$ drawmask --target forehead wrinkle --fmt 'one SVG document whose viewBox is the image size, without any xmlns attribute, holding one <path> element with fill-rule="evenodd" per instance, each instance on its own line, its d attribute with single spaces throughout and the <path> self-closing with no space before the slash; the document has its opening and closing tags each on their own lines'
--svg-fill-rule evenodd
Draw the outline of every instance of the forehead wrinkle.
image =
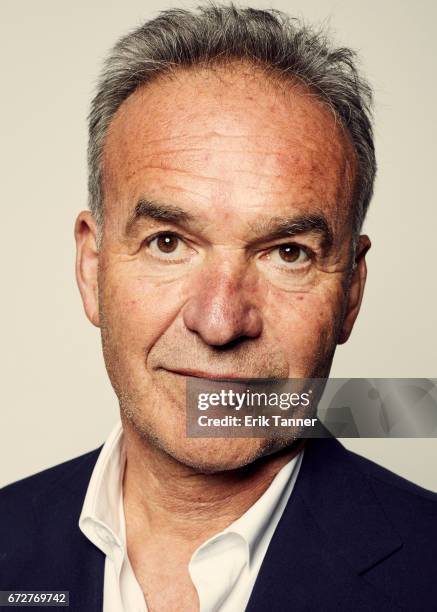
<svg viewBox="0 0 437 612">
<path fill-rule="evenodd" d="M 160 166 L 146 165 L 145 168 L 165 172 L 172 172 L 189 176 L 192 178 L 221 184 L 229 184 L 234 183 L 234 178 L 227 179 L 222 176 L 218 177 L 197 174 L 191 170 L 186 170 L 169 166 Z M 278 178 L 284 175 L 283 173 L 277 172 L 265 173 L 258 171 L 239 168 L 235 171 L 239 174 L 245 174 L 263 178 Z M 258 186 L 251 187 L 250 185 L 246 185 L 248 189 L 259 189 Z M 136 172 L 126 177 L 128 179 L 133 178 Z"/>
<path fill-rule="evenodd" d="M 240 165 L 234 169 L 246 173 L 275 178 L 286 175 L 285 169 L 287 165 L 300 166 L 305 165 L 311 169 L 321 168 L 329 165 L 330 156 L 326 154 L 314 158 L 313 152 L 317 152 L 304 144 L 296 151 L 292 152 L 284 149 L 271 151 L 265 149 L 244 151 L 245 155 L 240 161 Z M 141 159 L 141 165 L 137 165 L 138 159 L 127 161 L 125 165 L 132 168 L 126 175 L 127 180 L 138 173 L 147 169 L 167 171 L 190 175 L 195 178 L 217 180 L 217 177 L 196 173 L 193 168 L 184 168 L 186 161 L 191 162 L 194 166 L 211 162 L 211 157 L 194 156 L 185 161 L 183 156 L 178 162 L 177 155 L 181 152 L 211 153 L 215 155 L 242 154 L 242 149 L 210 149 L 206 148 L 192 149 L 188 148 L 178 151 L 171 151 L 153 152 Z M 261 173 L 255 170 L 245 168 L 242 166 L 253 163 L 250 158 L 255 156 L 262 157 L 263 166 L 267 165 L 272 168 L 272 172 Z M 307 147 L 312 155 L 308 159 L 300 153 Z M 275 166 L 282 167 L 283 171 L 274 171 Z M 290 173 L 297 169 L 289 167 Z M 225 180 L 221 176 L 219 180 Z"/>
<path fill-rule="evenodd" d="M 182 164 L 185 157 L 191 154 L 197 164 L 204 162 L 201 157 L 210 153 L 236 154 L 244 152 L 241 163 L 248 159 L 248 151 L 232 144 L 250 140 L 257 148 L 249 151 L 250 156 L 260 155 L 265 159 L 275 158 L 275 166 L 282 170 L 281 174 L 263 174 L 244 168 L 237 168 L 241 174 L 270 178 L 282 176 L 285 181 L 290 181 L 303 170 L 302 177 L 294 186 L 303 193 L 314 192 L 314 182 L 320 196 L 329 193 L 329 205 L 338 215 L 340 206 L 339 196 L 345 196 L 348 189 L 349 166 L 347 156 L 347 144 L 339 126 L 326 118 L 328 110 L 320 109 L 314 112 L 316 99 L 303 106 L 299 103 L 291 105 L 298 110 L 294 119 L 289 104 L 285 110 L 282 101 L 279 107 L 280 122 L 274 120 L 277 115 L 270 109 L 273 122 L 266 121 L 267 111 L 261 102 L 252 99 L 249 122 L 238 123 L 241 100 L 231 101 L 234 106 L 230 109 L 226 91 L 222 97 L 226 99 L 226 108 L 221 105 L 218 112 L 211 104 L 215 89 L 209 88 L 205 95 L 202 89 L 197 90 L 200 101 L 199 108 L 187 99 L 186 92 L 175 99 L 168 95 L 168 88 L 160 89 L 155 88 L 152 97 L 144 90 L 142 106 L 129 106 L 136 93 L 123 103 L 128 105 L 120 116 L 112 118 L 113 136 L 121 141 L 121 147 L 112 146 L 111 157 L 119 151 L 119 164 L 114 169 L 120 177 L 123 166 L 130 179 L 147 166 L 144 162 L 144 153 L 147 152 L 151 170 L 190 176 L 211 182 L 216 185 L 227 185 L 226 179 L 203 175 L 174 165 L 175 160 L 164 159 L 180 154 Z M 218 121 L 208 130 L 208 121 L 222 114 L 225 109 L 227 121 L 223 122 Z M 193 110 L 195 114 L 193 123 L 180 122 L 180 115 L 186 117 L 188 112 L 193 116 Z M 222 148 L 208 146 L 208 139 L 220 146 L 220 140 L 226 139 L 229 144 Z M 272 193 L 272 190 L 260 190 L 260 186 L 245 185 L 246 189 L 258 192 Z M 241 126 L 249 128 L 246 134 L 227 132 L 232 125 L 241 132 Z M 160 117 L 159 121 L 150 122 L 151 108 L 156 110 Z M 156 137 L 156 126 L 169 130 L 163 137 Z M 204 120 L 202 113 L 206 102 L 209 120 Z M 199 194 L 192 190 L 184 190 L 199 196 L 208 201 L 208 196 Z M 179 185 L 173 188 L 176 192 L 183 190 Z M 137 145 L 137 150 L 131 151 L 131 145 Z M 323 180 L 316 180 L 318 175 L 323 175 Z M 131 121 L 132 113 L 138 121 Z M 292 126 L 285 130 L 290 120 Z M 193 97 L 192 88 L 187 92 Z M 187 138 L 193 145 L 187 146 Z M 266 147 L 260 147 L 260 143 L 266 143 Z M 276 147 L 272 151 L 272 140 Z M 145 114 L 144 105 L 149 109 Z M 176 91 L 170 87 L 170 93 Z M 256 118 L 255 124 L 251 116 Z M 153 137 L 147 140 L 148 135 Z"/>
<path fill-rule="evenodd" d="M 305 129 L 305 125 L 294 125 L 294 130 L 288 132 L 286 137 L 277 131 L 279 126 L 274 127 L 277 142 L 274 150 L 272 152 L 272 134 L 259 134 L 251 129 L 247 134 L 222 133 L 217 127 L 207 130 L 202 129 L 201 133 L 186 132 L 182 134 L 173 133 L 175 129 L 180 129 L 178 125 L 170 127 L 170 134 L 164 137 L 145 140 L 142 146 L 142 156 L 145 152 L 149 158 L 171 156 L 187 153 L 220 153 L 225 154 L 242 153 L 241 148 L 209 146 L 211 138 L 248 140 L 252 142 L 265 141 L 268 146 L 261 148 L 251 149 L 250 154 L 254 155 L 258 154 L 267 157 L 277 156 L 279 162 L 279 157 L 284 157 L 284 160 L 290 161 L 290 148 L 296 148 L 296 153 L 292 156 L 296 159 L 299 152 L 306 150 L 312 153 L 317 153 L 319 161 L 328 160 L 332 156 L 338 160 L 344 150 L 344 144 L 339 133 L 336 138 L 325 140 L 323 149 L 321 148 L 320 137 L 321 131 L 316 120 L 315 129 Z M 136 136 L 134 142 L 138 143 L 137 124 L 134 130 L 123 124 L 127 122 L 122 122 L 121 131 L 126 133 L 121 135 L 122 147 L 127 151 L 127 155 L 122 155 L 121 160 L 132 157 L 129 153 L 131 138 L 128 136 Z M 175 142 L 182 141 L 180 146 L 165 147 Z M 194 142 L 195 146 L 186 146 L 187 138 Z M 117 122 L 114 118 L 113 134 L 115 137 L 117 131 L 114 127 Z M 146 151 L 157 145 L 162 145 L 157 149 Z M 330 128 L 338 133 L 334 125 Z M 205 146 L 198 146 L 199 142 L 203 142 Z M 313 120 L 314 125 L 314 116 L 308 118 Z M 164 160 L 160 160 L 160 167 Z M 257 129 L 263 128 L 261 124 Z M 306 117 L 303 123 L 307 123 Z M 273 127 L 269 127 L 270 132 Z"/>
<path fill-rule="evenodd" d="M 272 143 L 272 135 L 271 131 L 265 135 L 259 135 L 255 133 L 248 133 L 240 136 L 228 135 L 221 135 L 220 140 L 236 139 L 246 141 L 251 143 L 259 141 L 266 142 L 267 146 L 260 148 L 251 146 L 250 153 L 264 156 L 269 155 L 288 156 L 291 144 L 298 149 L 306 150 L 324 156 L 333 154 L 337 156 L 342 153 L 344 148 L 343 143 L 330 140 L 324 143 L 325 147 L 321 149 L 318 137 L 313 134 L 306 133 L 304 138 L 296 130 L 285 136 L 278 136 L 274 149 Z M 184 134 L 177 139 L 184 141 L 184 145 L 173 147 L 152 148 L 157 144 L 173 143 L 174 137 L 168 137 L 157 140 L 145 140 L 142 147 L 144 157 L 151 157 L 159 155 L 166 156 L 171 156 L 183 153 L 202 153 L 209 152 L 229 154 L 247 152 L 247 148 L 242 145 L 234 148 L 229 146 L 218 146 L 219 142 L 212 145 L 210 135 L 206 132 L 198 136 L 191 133 Z M 187 146 L 187 140 L 196 141 L 191 145 Z M 129 151 L 129 143 L 125 140 L 126 147 Z"/>
<path fill-rule="evenodd" d="M 282 162 L 280 162 L 268 165 L 272 167 L 272 172 L 261 172 L 261 164 L 259 171 L 246 168 L 241 166 L 235 167 L 233 172 L 227 175 L 213 176 L 196 172 L 196 166 L 201 165 L 202 160 L 198 158 L 192 168 L 186 168 L 179 166 L 172 165 L 168 162 L 156 163 L 156 161 L 144 161 L 139 167 L 134 163 L 128 163 L 126 167 L 132 167 L 125 173 L 121 172 L 124 181 L 127 185 L 140 174 L 149 170 L 185 176 L 201 181 L 205 181 L 220 185 L 229 185 L 235 182 L 235 172 L 239 175 L 255 176 L 259 178 L 277 179 L 287 174 L 275 167 Z M 263 151 L 262 156 L 264 161 L 268 157 L 277 157 L 277 152 L 267 153 Z M 255 186 L 245 185 L 249 189 L 259 189 L 261 186 Z M 151 155 L 152 159 L 157 156 Z M 117 175 L 120 176 L 120 169 Z M 247 160 L 250 166 L 250 161 Z M 181 191 L 184 188 L 180 187 Z"/>
<path fill-rule="evenodd" d="M 217 147 L 198 146 L 198 142 L 210 143 L 212 137 L 234 140 L 241 140 L 266 141 L 271 145 L 271 134 L 241 134 L 237 135 L 232 133 L 226 134 L 220 134 L 215 130 L 207 131 L 200 129 L 199 133 L 191 132 L 184 132 L 180 134 L 174 134 L 168 135 L 158 138 L 148 138 L 144 144 L 144 148 L 159 145 L 181 141 L 186 142 L 188 137 L 194 144 L 187 147 L 186 144 L 172 148 L 165 148 L 161 151 L 151 151 L 149 155 L 160 153 L 171 154 L 176 153 L 193 151 L 197 152 L 213 150 L 217 150 Z M 121 128 L 115 127 L 116 122 L 114 119 L 111 125 L 112 129 L 107 138 L 106 143 L 107 146 L 112 138 L 116 138 L 118 129 L 123 132 L 128 131 Z M 223 152 L 241 152 L 241 148 L 228 149 L 222 149 Z M 130 145 L 130 139 L 126 137 L 121 138 L 123 144 Z M 266 154 L 266 148 L 252 150 L 260 154 Z M 284 148 L 288 148 L 287 138 L 282 138 Z"/>
<path fill-rule="evenodd" d="M 257 130 L 249 129 L 247 134 L 239 134 L 223 132 L 218 128 L 204 129 L 204 119 L 203 115 L 200 119 L 199 133 L 193 132 L 194 122 L 191 122 L 191 131 L 178 134 L 175 130 L 180 130 L 180 123 L 169 126 L 170 134 L 163 137 L 146 139 L 143 143 L 143 151 L 158 145 L 158 150 L 150 150 L 147 155 L 169 155 L 187 152 L 206 152 L 241 153 L 241 149 L 231 147 L 217 148 L 217 146 L 198 146 L 199 142 L 210 143 L 211 139 L 248 140 L 252 142 L 266 141 L 268 146 L 264 148 L 251 149 L 251 153 L 263 155 L 280 155 L 286 153 L 292 145 L 297 145 L 297 149 L 306 149 L 323 154 L 320 146 L 319 137 L 322 130 L 318 129 L 317 118 L 309 116 L 303 118 L 305 124 L 310 120 L 314 129 L 306 129 L 302 123 L 293 126 L 294 130 L 289 132 L 285 138 L 281 126 L 268 124 L 268 133 L 256 133 L 266 124 L 257 125 Z M 112 136 L 116 137 L 118 132 L 123 147 L 129 151 L 131 141 L 133 136 L 138 142 L 138 123 L 134 127 L 127 125 L 123 119 L 119 121 L 114 117 L 111 127 Z M 336 142 L 339 138 L 333 138 L 324 143 L 331 153 L 337 152 L 342 143 Z M 277 145 L 275 151 L 271 151 L 272 137 L 272 128 L 276 134 Z M 178 142 L 182 141 L 181 146 L 166 148 L 166 144 Z M 239 117 L 234 117 L 232 121 L 232 129 L 235 130 L 235 124 Z M 192 140 L 194 146 L 186 146 L 187 138 Z M 338 127 L 331 125 L 332 131 L 338 132 Z M 149 131 L 146 123 L 144 130 Z M 213 118 L 217 120 L 216 111 Z M 323 130 L 326 131 L 326 124 Z"/>
<path fill-rule="evenodd" d="M 154 142 L 147 140 L 143 144 L 140 157 L 144 160 L 148 159 L 172 157 L 184 154 L 203 154 L 207 153 L 228 154 L 235 154 L 248 153 L 247 147 L 242 146 L 238 147 L 220 146 L 214 145 L 210 146 L 212 141 L 204 135 L 201 139 L 207 142 L 201 146 L 197 143 L 190 146 L 186 146 L 187 139 L 192 139 L 192 135 L 187 134 L 183 137 L 185 142 L 185 146 L 170 148 L 153 148 Z M 268 146 L 263 148 L 251 147 L 249 152 L 251 155 L 283 157 L 288 158 L 290 151 L 290 145 L 298 143 L 300 149 L 307 149 L 312 152 L 316 151 L 320 154 L 320 147 L 310 146 L 309 139 L 303 142 L 298 138 L 281 138 L 273 149 L 270 135 L 261 138 L 267 142 Z M 129 155 L 131 149 L 129 142 L 123 151 L 123 146 L 117 146 L 118 153 L 123 152 L 123 160 L 126 159 L 126 151 Z M 260 138 L 255 135 L 246 135 L 239 138 L 251 142 L 255 141 Z M 173 139 L 161 139 L 161 144 L 166 142 Z M 138 152 L 134 159 L 139 156 Z"/>
<path fill-rule="evenodd" d="M 178 168 L 169 166 L 155 166 L 147 164 L 145 167 L 154 170 L 158 170 L 164 172 L 171 172 L 190 176 L 192 178 L 214 182 L 223 183 L 227 183 L 231 182 L 231 179 L 227 179 L 208 176 L 197 174 L 191 170 Z"/>
</svg>

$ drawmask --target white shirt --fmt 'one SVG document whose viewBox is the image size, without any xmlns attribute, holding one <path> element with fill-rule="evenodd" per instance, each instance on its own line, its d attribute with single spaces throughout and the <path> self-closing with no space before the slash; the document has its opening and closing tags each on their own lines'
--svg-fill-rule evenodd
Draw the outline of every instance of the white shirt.
<svg viewBox="0 0 437 612">
<path fill-rule="evenodd" d="M 302 461 L 303 451 L 282 467 L 264 493 L 244 514 L 225 529 L 207 540 L 194 552 L 189 563 L 188 570 L 199 597 L 201 612 L 243 612 L 247 604 L 262 562 L 274 532 L 290 496 Z M 126 456 L 121 422 L 118 422 L 106 441 L 96 463 L 88 487 L 79 521 L 79 526 L 84 535 L 100 549 L 105 555 L 103 612 L 147 612 L 147 606 L 140 586 L 136 579 L 127 554 L 122 482 Z"/>
</svg>

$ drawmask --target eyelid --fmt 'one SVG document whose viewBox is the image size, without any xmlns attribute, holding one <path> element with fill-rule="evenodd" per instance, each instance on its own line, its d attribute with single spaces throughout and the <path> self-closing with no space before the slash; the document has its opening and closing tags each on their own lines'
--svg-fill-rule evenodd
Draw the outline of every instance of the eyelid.
<svg viewBox="0 0 437 612">
<path fill-rule="evenodd" d="M 186 245 L 191 248 L 197 251 L 199 247 L 207 243 L 199 236 L 190 232 L 181 232 L 171 228 L 173 227 L 166 228 L 161 225 L 161 229 L 157 230 L 152 234 L 142 239 L 142 246 L 147 245 L 154 239 L 162 235 L 170 235 L 175 237 L 182 241 Z"/>
<path fill-rule="evenodd" d="M 180 235 L 180 234 L 173 230 L 160 230 L 147 237 L 143 240 L 143 243 L 148 244 L 153 240 L 163 235 L 166 235 L 173 236 L 185 242 L 185 238 Z"/>
<path fill-rule="evenodd" d="M 267 254 L 272 252 L 275 250 L 285 246 L 294 246 L 299 248 L 303 250 L 310 259 L 314 259 L 316 255 L 316 251 L 312 248 L 306 245 L 300 243 L 293 240 L 289 240 L 284 242 L 273 245 L 267 248 L 266 251 Z"/>
<path fill-rule="evenodd" d="M 188 241 L 177 232 L 170 230 L 160 230 L 147 237 L 142 241 L 140 249 L 146 252 L 147 257 L 153 260 L 167 265 L 187 262 L 189 258 L 188 252 L 195 253 L 196 251 L 189 243 Z M 178 241 L 177 250 L 181 247 L 185 254 L 178 254 L 172 251 L 166 254 L 165 252 L 159 253 L 154 253 L 153 242 L 163 236 L 169 236 L 177 239 Z"/>
<path fill-rule="evenodd" d="M 315 255 L 310 249 L 294 242 L 289 241 L 274 246 L 269 249 L 262 259 L 266 258 L 267 260 L 271 260 L 271 265 L 277 270 L 289 274 L 297 274 L 302 273 L 311 269 L 314 263 Z M 293 246 L 298 248 L 305 256 L 305 261 L 299 261 L 289 262 L 283 261 L 279 262 L 274 260 L 279 257 L 278 250 L 284 246 Z M 299 258 L 302 256 L 299 253 Z"/>
<path fill-rule="evenodd" d="M 191 243 L 191 241 L 176 231 L 172 230 L 160 230 L 145 238 L 142 242 L 142 248 L 145 246 L 149 247 L 153 241 L 161 236 L 171 236 L 177 238 L 182 244 L 191 249 L 196 250 Z"/>
</svg>

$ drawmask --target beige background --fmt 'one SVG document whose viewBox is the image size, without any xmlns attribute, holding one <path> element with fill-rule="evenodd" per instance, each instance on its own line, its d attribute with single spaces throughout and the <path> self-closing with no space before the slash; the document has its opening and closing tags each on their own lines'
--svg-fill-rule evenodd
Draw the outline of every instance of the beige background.
<svg viewBox="0 0 437 612">
<path fill-rule="evenodd" d="M 64 0 L 1 1 L 0 59 L 3 90 L 1 101 L 2 206 L 1 259 L 2 264 L 1 341 L 2 407 L 0 415 L 0 486 L 89 450 L 102 443 L 117 417 L 117 402 L 107 379 L 101 355 L 99 333 L 85 318 L 74 279 L 73 222 L 78 211 L 86 206 L 86 117 L 94 82 L 105 53 L 116 38 L 162 8 L 182 3 L 153 1 Z M 338 350 L 331 375 L 341 377 L 436 377 L 436 237 L 437 211 L 435 197 L 436 88 L 435 73 L 437 4 L 432 1 L 363 0 L 279 0 L 269 3 L 254 1 L 252 6 L 273 6 L 317 22 L 328 22 L 337 40 L 360 51 L 362 66 L 376 89 L 376 141 L 380 172 L 366 229 L 374 242 L 369 257 L 369 278 L 363 309 L 350 341 Z M 437 491 L 437 440 L 346 440 L 346 445 L 418 483 Z"/>
</svg>

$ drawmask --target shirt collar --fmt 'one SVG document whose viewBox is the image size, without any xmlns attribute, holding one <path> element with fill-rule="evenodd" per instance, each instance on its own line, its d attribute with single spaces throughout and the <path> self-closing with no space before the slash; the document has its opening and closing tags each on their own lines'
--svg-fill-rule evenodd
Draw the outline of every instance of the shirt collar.
<svg viewBox="0 0 437 612">
<path fill-rule="evenodd" d="M 126 456 L 123 441 L 123 433 L 120 419 L 110 433 L 104 444 L 92 473 L 85 497 L 79 521 L 79 527 L 86 537 L 108 556 L 112 556 L 115 548 L 121 548 L 123 535 L 120 506 L 122 506 L 122 485 Z"/>
<path fill-rule="evenodd" d="M 284 510 L 294 485 L 299 469 L 303 454 L 303 450 L 301 452 L 286 463 L 276 475 L 267 489 L 255 503 L 239 518 L 230 525 L 225 531 L 233 532 L 239 534 L 247 541 L 249 548 L 249 552 L 251 560 L 255 556 L 261 540 L 265 539 L 270 540 Z"/>
<path fill-rule="evenodd" d="M 113 557 L 115 549 L 125 548 L 124 536 L 125 530 L 124 520 L 122 486 L 126 454 L 123 442 L 123 433 L 121 421 L 118 421 L 106 440 L 93 471 L 86 494 L 79 521 L 79 527 L 86 537 L 108 556 Z M 229 534 L 237 534 L 246 544 L 250 563 L 255 558 L 263 543 L 269 542 L 278 523 L 291 493 L 298 474 L 303 454 L 302 450 L 298 455 L 285 464 L 276 475 L 267 489 L 255 503 L 243 515 L 222 531 L 210 538 L 197 549 L 196 553 L 200 553 L 212 542 L 222 538 Z"/>
<path fill-rule="evenodd" d="M 207 550 L 211 544 L 220 540 L 228 534 L 234 534 L 240 537 L 246 545 L 249 564 L 253 564 L 257 558 L 267 548 L 293 489 L 301 465 L 303 454 L 303 450 L 286 463 L 276 475 L 266 490 L 256 502 L 240 517 L 221 532 L 213 536 L 200 546 L 193 555 L 192 559 L 200 553 Z"/>
</svg>

